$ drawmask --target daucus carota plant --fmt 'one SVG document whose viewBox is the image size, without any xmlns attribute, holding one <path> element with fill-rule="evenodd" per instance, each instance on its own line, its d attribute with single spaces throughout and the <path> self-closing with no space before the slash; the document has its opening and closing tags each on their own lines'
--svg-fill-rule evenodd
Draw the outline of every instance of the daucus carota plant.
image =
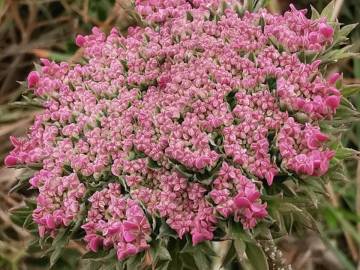
<svg viewBox="0 0 360 270">
<path fill-rule="evenodd" d="M 85 62 L 81 64 L 55 63 L 42 58 L 42 66 L 29 74 L 27 83 L 44 109 L 36 118 L 26 138 L 10 138 L 15 148 L 5 159 L 5 165 L 30 167 L 35 172 L 28 182 L 39 191 L 31 218 L 37 225 L 40 242 L 52 252 L 52 262 L 56 261 L 62 247 L 71 239 L 83 240 L 89 252 L 83 257 L 98 263 L 101 258 L 129 270 L 149 267 L 163 269 L 206 269 L 210 261 L 211 241 L 234 240 L 234 248 L 230 247 L 226 263 L 234 259 L 230 251 L 235 249 L 241 264 L 246 259 L 257 268 L 281 263 L 274 248 L 264 248 L 270 257 L 255 258 L 264 255 L 258 237 L 272 242 L 274 232 L 281 233 L 290 227 L 287 216 L 302 215 L 309 219 L 308 212 L 293 204 L 291 199 L 298 195 L 304 205 L 309 204 L 318 188 L 339 163 L 335 155 L 349 152 L 332 143 L 339 133 L 330 126 L 347 120 L 336 114 L 341 103 L 341 74 L 326 75 L 326 64 L 352 54 L 341 48 L 351 27 L 340 28 L 338 23 L 329 21 L 315 12 L 311 20 L 293 6 L 283 15 L 274 15 L 249 0 L 246 7 L 237 1 L 136 0 L 132 11 L 140 26 L 130 27 L 124 36 L 114 28 L 108 36 L 95 27 L 89 36 L 76 36 L 76 44 L 83 49 Z M 315 186 L 306 193 L 303 187 L 318 182 Z"/>
</svg>

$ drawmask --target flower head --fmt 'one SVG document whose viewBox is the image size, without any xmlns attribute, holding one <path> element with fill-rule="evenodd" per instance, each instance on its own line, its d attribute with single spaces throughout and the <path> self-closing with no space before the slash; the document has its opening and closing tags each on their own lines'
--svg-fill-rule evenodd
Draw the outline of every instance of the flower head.
<svg viewBox="0 0 360 270">
<path fill-rule="evenodd" d="M 86 188 L 94 194 L 89 199 L 90 207 L 83 227 L 88 248 L 95 252 L 102 248 L 115 248 L 119 261 L 148 248 L 152 231 L 145 213 L 164 220 L 180 237 L 190 233 L 194 244 L 213 238 L 219 218 L 232 218 L 242 223 L 245 228 L 251 228 L 267 215 L 266 204 L 261 201 L 260 184 L 271 185 L 277 181 L 277 175 L 285 169 L 300 174 L 321 176 L 327 172 L 333 153 L 326 146 L 328 136 L 320 131 L 318 120 L 331 119 L 340 103 L 340 93 L 334 86 L 338 76 L 334 75 L 327 80 L 320 72 L 320 61 L 304 63 L 299 57 L 300 50 L 315 53 L 323 52 L 332 41 L 335 30 L 322 19 L 311 20 L 293 7 L 283 15 L 274 15 L 263 9 L 253 13 L 238 14 L 233 8 L 237 1 L 233 1 L 221 12 L 221 1 L 149 0 L 136 0 L 136 10 L 149 24 L 145 27 L 131 27 L 125 37 L 115 29 L 107 36 L 96 27 L 89 36 L 77 36 L 76 44 L 82 48 L 87 61 L 83 64 L 56 63 L 43 59 L 41 71 L 29 73 L 28 84 L 43 102 L 45 110 L 37 116 L 26 138 L 19 140 L 13 139 L 14 149 L 4 161 L 7 166 L 36 163 L 42 164 L 43 169 L 31 179 L 31 186 L 39 189 L 38 206 L 33 215 L 42 235 L 68 225 L 75 219 Z M 120 191 L 120 184 L 108 182 L 121 182 L 127 187 Z M 221 13 L 214 19 L 211 10 Z M 98 189 L 93 193 L 94 184 Z"/>
</svg>

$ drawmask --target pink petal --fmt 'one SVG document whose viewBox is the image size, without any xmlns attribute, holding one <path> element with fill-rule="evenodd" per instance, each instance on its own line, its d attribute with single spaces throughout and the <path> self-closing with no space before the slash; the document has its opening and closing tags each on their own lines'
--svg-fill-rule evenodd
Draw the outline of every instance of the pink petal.
<svg viewBox="0 0 360 270">
<path fill-rule="evenodd" d="M 46 226 L 50 229 L 54 229 L 56 226 L 54 219 L 52 215 L 48 215 L 46 218 Z"/>
<path fill-rule="evenodd" d="M 248 194 L 247 195 L 248 200 L 252 202 L 253 202 L 259 198 L 260 196 L 260 192 L 255 190 L 256 191 L 253 191 Z"/>
<path fill-rule="evenodd" d="M 85 37 L 81 35 L 77 35 L 75 41 L 76 45 L 80 47 L 84 47 L 82 46 L 84 45 L 86 41 Z"/>
<path fill-rule="evenodd" d="M 94 252 L 98 252 L 97 251 L 101 245 L 102 243 L 102 239 L 98 237 L 93 237 L 90 241 L 89 246 L 90 250 Z"/>
<path fill-rule="evenodd" d="M 135 240 L 136 239 L 136 235 L 134 233 L 128 232 L 124 232 L 123 235 L 124 240 L 127 242 L 131 242 Z"/>
<path fill-rule="evenodd" d="M 316 139 L 320 142 L 324 142 L 328 140 L 329 138 L 327 135 L 320 132 L 315 135 Z"/>
<path fill-rule="evenodd" d="M 32 88 L 32 87 L 36 86 L 40 78 L 39 73 L 35 71 L 31 71 L 28 76 L 27 79 L 28 87 Z"/>
<path fill-rule="evenodd" d="M 340 103 L 340 97 L 338 96 L 330 96 L 326 98 L 326 103 L 330 108 L 334 109 L 338 108 L 338 107 Z"/>
<path fill-rule="evenodd" d="M 238 195 L 234 198 L 235 207 L 236 206 L 238 208 L 245 208 L 250 206 L 250 201 L 246 198 L 242 196 Z"/>
<path fill-rule="evenodd" d="M 334 85 L 336 82 L 341 76 L 341 74 L 339 73 L 333 73 L 333 74 L 329 76 L 328 80 L 329 84 Z"/>
<path fill-rule="evenodd" d="M 15 166 L 17 164 L 18 160 L 17 158 L 11 155 L 9 155 L 5 158 L 4 163 L 5 165 L 9 167 L 10 166 Z"/>
<path fill-rule="evenodd" d="M 138 225 L 132 222 L 126 221 L 124 221 L 123 224 L 123 229 L 124 231 L 133 230 L 138 230 Z"/>
<path fill-rule="evenodd" d="M 319 29 L 321 34 L 327 39 L 331 39 L 332 38 L 334 33 L 334 29 L 330 26 L 324 23 L 322 25 L 321 23 Z"/>
</svg>

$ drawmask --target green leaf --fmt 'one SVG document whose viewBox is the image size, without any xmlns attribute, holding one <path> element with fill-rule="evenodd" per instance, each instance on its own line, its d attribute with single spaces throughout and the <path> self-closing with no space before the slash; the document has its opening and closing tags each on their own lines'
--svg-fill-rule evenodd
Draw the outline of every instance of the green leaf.
<svg viewBox="0 0 360 270">
<path fill-rule="evenodd" d="M 320 18 L 320 15 L 318 11 L 311 5 L 311 12 L 312 10 L 311 16 L 311 20 L 315 20 Z"/>
<path fill-rule="evenodd" d="M 171 261 L 172 259 L 172 258 L 168 250 L 165 245 L 165 243 L 159 240 L 155 240 L 157 241 L 153 241 L 150 252 L 151 252 L 153 260 L 157 262 L 158 260 L 163 261 Z"/>
<path fill-rule="evenodd" d="M 201 250 L 197 249 L 195 249 L 193 254 L 194 260 L 196 265 L 199 270 L 208 269 L 210 269 L 211 265 L 211 261 L 205 255 Z"/>
<path fill-rule="evenodd" d="M 70 231 L 69 226 L 68 228 L 59 230 L 57 235 L 53 241 L 52 246 L 55 248 L 59 247 L 63 247 L 68 243 L 70 239 L 69 232 Z"/>
<path fill-rule="evenodd" d="M 70 231 L 71 227 L 67 227 L 69 228 L 64 228 L 59 230 L 57 235 L 53 241 L 52 244 L 52 250 L 50 258 L 50 267 L 54 266 L 56 262 L 60 259 L 60 257 L 63 252 L 65 247 L 68 243 L 70 239 Z"/>
<path fill-rule="evenodd" d="M 359 121 L 360 113 L 356 110 L 344 104 L 339 104 L 341 105 L 337 108 L 336 113 L 334 119 L 329 122 L 336 123 L 343 123 L 341 124 L 348 123 L 352 123 L 356 121 Z"/>
<path fill-rule="evenodd" d="M 269 3 L 271 1 L 267 0 L 248 0 L 247 3 L 246 9 L 251 12 L 255 12 L 262 8 L 266 7 Z"/>
<path fill-rule="evenodd" d="M 156 265 L 156 270 L 173 270 L 169 268 L 169 266 L 170 262 L 168 261 L 161 261 L 160 263 Z"/>
<path fill-rule="evenodd" d="M 104 263 L 100 269 L 101 270 L 111 270 L 115 269 L 116 265 L 116 262 L 112 262 L 112 263 L 105 264 Z"/>
<path fill-rule="evenodd" d="M 358 25 L 358 23 L 353 23 L 355 24 L 349 24 L 344 26 L 340 29 L 339 34 L 340 36 L 344 36 L 347 37 Z"/>
<path fill-rule="evenodd" d="M 259 0 L 255 1 L 254 11 L 258 11 L 258 10 L 267 6 L 268 6 L 268 5 L 270 1 L 271 0 Z"/>
<path fill-rule="evenodd" d="M 166 222 L 165 220 L 161 219 L 161 225 L 159 229 L 159 233 L 157 237 L 157 239 L 163 238 L 166 237 L 170 237 L 176 239 L 178 239 L 178 236 L 174 230 L 172 230 Z"/>
<path fill-rule="evenodd" d="M 343 145 L 339 143 L 337 148 L 335 150 L 335 158 L 342 160 L 350 158 L 354 158 L 355 156 L 359 154 L 359 152 L 353 149 L 344 147 Z"/>
<path fill-rule="evenodd" d="M 83 255 L 82 258 L 84 260 L 98 261 L 99 262 L 109 259 L 114 256 L 115 256 L 116 252 L 115 249 L 111 249 L 110 252 L 106 250 L 100 250 L 96 252 L 88 252 Z"/>
<path fill-rule="evenodd" d="M 198 268 L 196 263 L 195 262 L 195 257 L 190 254 L 182 254 L 181 259 L 181 264 L 178 265 L 179 268 L 177 269 L 184 269 L 199 270 L 203 270 L 203 268 Z M 173 268 L 170 269 L 173 270 Z"/>
<path fill-rule="evenodd" d="M 14 209 L 11 212 L 10 219 L 17 225 L 21 227 L 23 227 L 27 224 L 32 220 L 32 213 L 36 206 L 37 205 L 33 205 L 30 201 L 25 203 L 28 205 Z"/>
<path fill-rule="evenodd" d="M 227 268 L 228 265 L 235 260 L 236 256 L 237 255 L 236 250 L 234 246 L 234 241 L 231 241 L 230 245 L 226 253 L 226 254 L 222 259 L 221 263 L 221 267 Z"/>
<path fill-rule="evenodd" d="M 140 265 L 144 256 L 144 253 L 139 253 L 136 255 L 132 256 L 128 258 L 126 262 L 127 268 L 128 269 L 140 269 Z"/>
<path fill-rule="evenodd" d="M 13 186 L 9 192 L 10 193 L 12 193 L 21 189 L 26 189 L 30 187 L 29 179 L 33 176 L 35 171 L 31 170 L 28 170 L 24 172 L 17 178 L 17 182 L 16 185 Z"/>
<path fill-rule="evenodd" d="M 79 263 L 79 259 L 80 253 L 78 250 L 69 248 L 67 248 L 62 250 L 60 257 L 51 269 L 54 270 L 63 270 L 74 269 L 78 269 Z"/>
<path fill-rule="evenodd" d="M 148 167 L 151 169 L 158 169 L 162 167 L 157 163 L 157 162 L 150 158 L 148 158 Z"/>
<path fill-rule="evenodd" d="M 235 239 L 233 243 L 234 245 L 234 247 L 236 251 L 239 261 L 242 261 L 244 257 L 246 249 L 246 244 L 242 240 L 236 239 Z"/>
<path fill-rule="evenodd" d="M 246 254 L 250 264 L 252 265 L 254 270 L 269 270 L 269 266 L 267 261 L 266 256 L 263 250 L 257 244 L 247 243 L 246 246 Z"/>
<path fill-rule="evenodd" d="M 175 166 L 174 164 L 174 169 L 176 170 L 185 177 L 189 178 L 193 177 L 193 174 L 192 174 L 188 172 L 184 169 L 184 166 L 177 164 Z"/>
<path fill-rule="evenodd" d="M 335 2 L 334 0 L 330 2 L 323 10 L 324 11 L 322 11 L 320 16 L 323 17 L 327 18 L 328 21 L 331 21 L 332 19 L 333 13 L 335 6 Z"/>
<path fill-rule="evenodd" d="M 322 62 L 322 64 L 331 63 L 335 63 L 339 60 L 341 60 L 354 57 L 360 55 L 357 53 L 351 51 L 354 50 L 354 46 L 353 45 L 349 45 L 340 49 L 336 49 L 330 50 L 321 56 L 320 59 Z"/>
<path fill-rule="evenodd" d="M 87 261 L 84 266 L 85 266 L 84 269 L 93 270 L 99 270 L 101 268 L 102 264 L 101 262 L 95 261 Z"/>
<path fill-rule="evenodd" d="M 197 245 L 196 248 L 200 249 L 202 252 L 208 256 L 214 257 L 218 257 L 218 255 L 214 250 L 211 243 L 212 242 L 206 241 L 204 242 L 203 242 Z"/>
<path fill-rule="evenodd" d="M 60 258 L 61 255 L 63 250 L 62 248 L 56 248 L 55 250 L 51 252 L 50 261 L 50 268 L 52 268 Z"/>
<path fill-rule="evenodd" d="M 344 86 L 341 90 L 341 94 L 345 97 L 348 97 L 355 94 L 359 94 L 360 92 L 360 84 L 354 84 L 352 85 L 348 85 Z"/>
<path fill-rule="evenodd" d="M 231 239 L 233 239 L 242 240 L 246 242 L 250 242 L 254 241 L 249 234 L 245 232 L 241 224 L 233 222 L 234 221 L 229 221 L 228 226 L 228 234 Z"/>
<path fill-rule="evenodd" d="M 186 13 L 186 17 L 187 21 L 192 22 L 194 18 L 191 12 L 187 11 Z"/>
<path fill-rule="evenodd" d="M 104 270 L 105 270 L 124 269 L 124 262 L 121 262 L 117 260 L 118 259 L 114 257 L 114 258 L 105 262 L 102 262 L 102 267 L 99 269 Z"/>
</svg>

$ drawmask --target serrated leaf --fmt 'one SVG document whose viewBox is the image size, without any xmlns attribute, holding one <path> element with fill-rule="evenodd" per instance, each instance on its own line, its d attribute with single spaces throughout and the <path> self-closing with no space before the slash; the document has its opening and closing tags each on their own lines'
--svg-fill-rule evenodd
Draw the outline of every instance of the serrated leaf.
<svg viewBox="0 0 360 270">
<path fill-rule="evenodd" d="M 269 270 L 269 267 L 266 256 L 263 250 L 256 244 L 251 243 L 247 243 L 246 246 L 246 254 L 249 262 L 253 267 L 254 270 Z"/>
</svg>

